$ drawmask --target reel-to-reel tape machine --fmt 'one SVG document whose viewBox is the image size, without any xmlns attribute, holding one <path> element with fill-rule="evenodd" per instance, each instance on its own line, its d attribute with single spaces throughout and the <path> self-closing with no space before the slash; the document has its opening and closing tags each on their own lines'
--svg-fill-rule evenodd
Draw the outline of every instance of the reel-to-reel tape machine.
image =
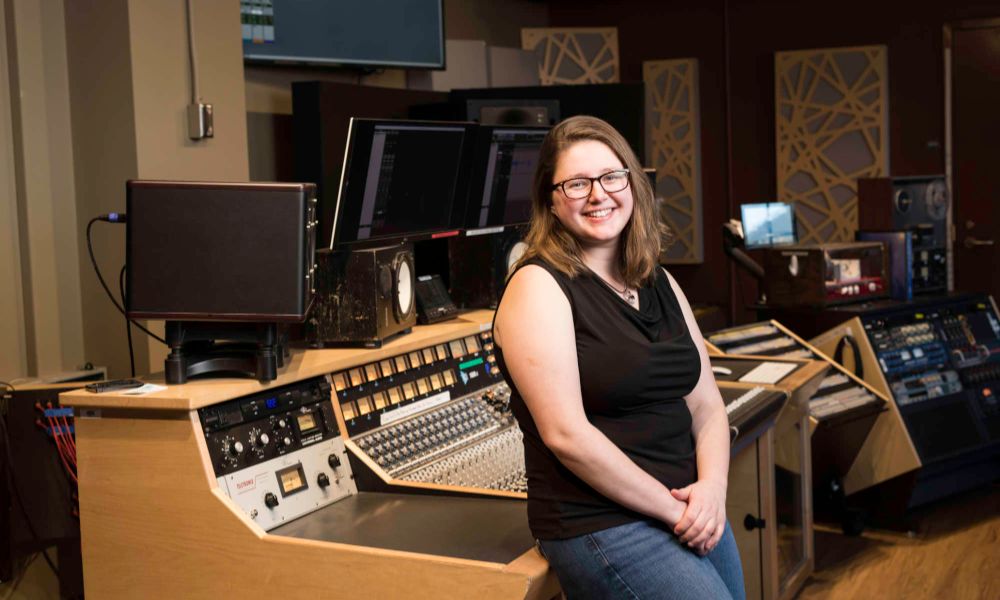
<svg viewBox="0 0 1000 600">
<path fill-rule="evenodd" d="M 883 231 L 912 231 L 912 278 L 914 294 L 941 293 L 950 288 L 951 270 L 949 230 L 950 216 L 950 198 L 944 176 L 939 175 L 925 176 L 858 179 L 858 218 L 859 230 Z"/>
</svg>

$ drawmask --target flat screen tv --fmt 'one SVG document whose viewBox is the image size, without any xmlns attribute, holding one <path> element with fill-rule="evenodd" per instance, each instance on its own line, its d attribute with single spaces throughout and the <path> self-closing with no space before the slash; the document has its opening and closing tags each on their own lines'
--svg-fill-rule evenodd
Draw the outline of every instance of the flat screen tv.
<svg viewBox="0 0 1000 600">
<path fill-rule="evenodd" d="M 467 229 L 472 230 L 522 224 L 530 221 L 532 183 L 543 139 L 548 131 L 547 127 L 497 126 L 478 126 L 473 162 L 472 179 L 469 191 L 465 223 Z"/>
<path fill-rule="evenodd" d="M 797 235 L 793 205 L 786 203 L 773 202 L 769 203 L 741 204 L 741 214 L 746 248 L 750 249 L 793 244 L 797 243 Z"/>
<path fill-rule="evenodd" d="M 334 216 L 330 248 L 352 245 L 376 246 L 381 244 L 432 238 L 437 233 L 457 233 L 463 226 L 468 190 L 472 149 L 476 127 L 473 123 L 384 120 L 351 118 L 346 149 Z"/>
<path fill-rule="evenodd" d="M 308 64 L 312 65 L 443 69 L 445 65 L 443 10 L 443 0 L 280 0 L 240 0 L 244 60 L 248 62 Z"/>
</svg>

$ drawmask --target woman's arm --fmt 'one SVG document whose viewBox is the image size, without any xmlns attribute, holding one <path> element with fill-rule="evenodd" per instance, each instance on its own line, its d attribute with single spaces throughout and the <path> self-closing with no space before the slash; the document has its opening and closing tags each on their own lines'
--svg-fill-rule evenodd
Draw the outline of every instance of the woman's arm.
<svg viewBox="0 0 1000 600">
<path fill-rule="evenodd" d="M 701 373 L 695 388 L 685 398 L 692 416 L 692 429 L 695 440 L 698 472 L 698 481 L 691 485 L 673 492 L 675 497 L 688 503 L 687 510 L 674 529 L 682 541 L 703 554 L 713 549 L 723 534 L 726 521 L 726 497 L 730 451 L 730 433 L 728 419 L 723 401 L 713 375 L 702 335 L 686 298 L 674 279 L 667 273 L 668 278 L 680 305 L 692 340 L 700 356 L 701 364 Z"/>
<path fill-rule="evenodd" d="M 669 490 L 633 462 L 586 418 L 582 402 L 573 319 L 569 301 L 550 274 L 539 266 L 528 266 L 517 271 L 507 286 L 494 323 L 494 339 L 501 348 L 510 375 L 532 416 L 544 443 L 566 467 L 604 496 L 628 508 L 674 526 L 684 513 L 685 503 L 673 497 Z"/>
</svg>

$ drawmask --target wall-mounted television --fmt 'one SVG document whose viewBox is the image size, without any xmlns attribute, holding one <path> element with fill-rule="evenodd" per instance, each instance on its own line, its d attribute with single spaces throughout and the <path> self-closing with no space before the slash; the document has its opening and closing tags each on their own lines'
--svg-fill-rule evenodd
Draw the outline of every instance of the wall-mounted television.
<svg viewBox="0 0 1000 600">
<path fill-rule="evenodd" d="M 370 246 L 399 241 L 413 241 L 433 237 L 435 233 L 458 231 L 463 226 L 469 182 L 471 155 L 476 126 L 472 123 L 403 121 L 351 118 L 347 144 L 332 228 L 330 248 L 352 245 Z"/>
<path fill-rule="evenodd" d="M 544 127 L 497 126 L 478 126 L 473 162 L 472 180 L 470 185 L 465 227 L 470 230 L 522 224 L 528 222 L 531 216 L 531 197 L 534 174 L 538 162 L 542 141 L 550 128 Z"/>
<path fill-rule="evenodd" d="M 794 210 L 791 204 L 780 202 L 741 204 L 742 224 L 746 248 L 750 249 L 793 244 L 797 243 L 797 234 Z"/>
<path fill-rule="evenodd" d="M 443 0 L 282 0 L 241 0 L 241 16 L 244 60 L 248 62 L 305 64 L 323 66 L 420 68 L 443 69 L 445 64 Z"/>
</svg>

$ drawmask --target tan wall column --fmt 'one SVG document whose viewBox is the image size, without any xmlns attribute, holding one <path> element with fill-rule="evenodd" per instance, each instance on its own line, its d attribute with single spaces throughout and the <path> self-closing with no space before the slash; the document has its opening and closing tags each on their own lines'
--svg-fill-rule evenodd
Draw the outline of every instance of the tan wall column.
<svg viewBox="0 0 1000 600">
<path fill-rule="evenodd" d="M 248 167 L 242 52 L 238 2 L 194 1 L 194 24 L 201 98 L 215 106 L 215 138 L 195 142 L 187 138 L 186 110 L 192 95 L 185 1 L 151 2 L 144 0 L 67 1 L 67 43 L 70 49 L 76 179 L 81 228 L 93 214 L 125 210 L 125 181 L 130 178 L 153 179 L 247 181 Z M 87 355 L 99 356 L 116 377 L 127 374 L 128 355 L 123 322 L 92 277 L 84 282 L 84 306 Z M 107 278 L 116 278 L 124 260 L 124 227 L 102 224 L 95 226 L 94 245 Z M 136 332 L 136 368 L 139 373 L 163 370 L 164 346 Z M 81 259 L 80 271 L 92 271 L 85 254 Z M 150 328 L 162 332 L 161 324 Z"/>
<path fill-rule="evenodd" d="M 77 368 L 85 361 L 77 249 L 78 234 L 73 183 L 73 162 L 63 6 L 59 0 L 8 0 L 6 5 L 9 96 L 13 153 L 14 179 L 19 247 L 21 320 L 24 325 L 25 375 L 46 376 Z"/>
</svg>

